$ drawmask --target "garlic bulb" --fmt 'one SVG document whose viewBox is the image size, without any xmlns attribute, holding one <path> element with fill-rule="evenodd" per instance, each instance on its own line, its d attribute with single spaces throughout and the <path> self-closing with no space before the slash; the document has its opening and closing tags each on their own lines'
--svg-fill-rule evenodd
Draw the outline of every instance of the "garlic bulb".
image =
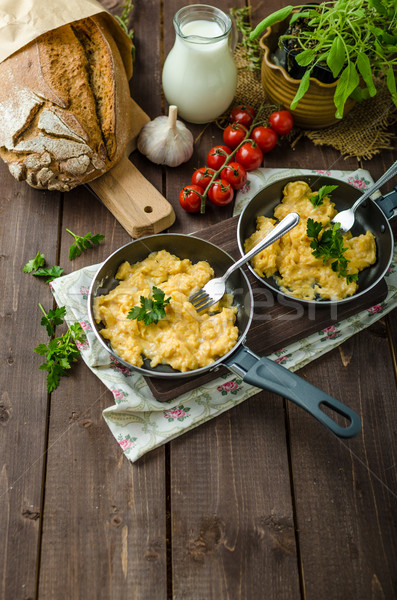
<svg viewBox="0 0 397 600">
<path fill-rule="evenodd" d="M 148 157 L 148 159 L 157 164 L 162 164 L 173 167 L 177 166 L 190 159 L 193 153 L 193 138 L 192 134 L 189 130 L 181 121 L 177 120 L 177 107 L 171 104 L 168 116 L 160 116 L 144 125 L 139 136 L 137 145 L 140 152 Z"/>
</svg>

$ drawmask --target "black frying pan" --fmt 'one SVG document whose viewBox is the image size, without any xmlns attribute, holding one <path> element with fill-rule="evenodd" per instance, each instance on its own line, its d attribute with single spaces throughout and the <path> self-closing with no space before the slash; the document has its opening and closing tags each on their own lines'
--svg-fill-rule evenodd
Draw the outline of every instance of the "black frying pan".
<svg viewBox="0 0 397 600">
<path fill-rule="evenodd" d="M 101 325 L 95 323 L 93 312 L 93 301 L 99 295 L 106 294 L 120 283 L 114 277 L 121 263 L 125 261 L 135 263 L 144 259 L 152 252 L 165 249 L 182 259 L 188 258 L 194 262 L 207 259 L 215 271 L 215 277 L 222 275 L 234 261 L 232 257 L 217 246 L 193 236 L 178 234 L 160 234 L 135 240 L 116 251 L 101 266 L 95 276 L 91 285 L 88 298 L 88 313 L 92 328 L 102 346 L 122 363 L 147 377 L 180 378 L 195 376 L 216 368 L 222 363 L 246 382 L 260 388 L 270 390 L 290 399 L 310 413 L 338 436 L 348 438 L 358 434 L 361 427 L 360 419 L 354 411 L 297 376 L 284 367 L 264 357 L 260 358 L 243 344 L 254 314 L 253 297 L 251 287 L 244 272 L 240 269 L 233 273 L 227 281 L 227 292 L 234 294 L 234 303 L 238 309 L 236 324 L 239 330 L 239 338 L 232 350 L 209 366 L 184 373 L 177 371 L 166 365 L 160 365 L 152 369 L 147 359 L 142 367 L 135 367 L 124 360 L 113 351 L 109 342 L 100 335 Z M 345 428 L 340 425 L 324 412 L 323 405 L 348 419 L 349 423 Z"/>
<path fill-rule="evenodd" d="M 374 265 L 362 271 L 359 275 L 358 290 L 354 295 L 338 301 L 324 300 L 311 300 L 293 299 L 305 304 L 338 305 L 353 300 L 369 291 L 382 279 L 389 267 L 393 254 L 393 236 L 389 221 L 393 215 L 393 211 L 397 206 L 397 189 L 374 201 L 369 199 L 357 209 L 355 223 L 351 231 L 354 236 L 364 233 L 368 230 L 374 234 L 377 248 L 377 259 Z M 272 218 L 274 209 L 280 202 L 283 196 L 283 189 L 290 181 L 305 181 L 314 192 L 324 185 L 338 185 L 337 189 L 332 192 L 332 199 L 338 212 L 350 207 L 363 194 L 351 185 L 343 181 L 329 177 L 312 174 L 285 177 L 266 186 L 254 196 L 244 209 L 240 216 L 237 229 L 237 239 L 240 252 L 244 255 L 244 242 L 256 229 L 256 219 L 260 214 Z M 248 265 L 253 275 L 263 284 L 274 292 L 291 300 L 292 296 L 282 292 L 273 278 L 264 278 L 259 276 L 250 265 Z"/>
</svg>

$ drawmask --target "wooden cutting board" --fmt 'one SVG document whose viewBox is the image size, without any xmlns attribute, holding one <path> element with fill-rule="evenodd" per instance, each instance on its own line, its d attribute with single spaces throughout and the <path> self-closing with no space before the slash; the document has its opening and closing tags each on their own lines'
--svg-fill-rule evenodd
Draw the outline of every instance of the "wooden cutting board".
<svg viewBox="0 0 397 600">
<path fill-rule="evenodd" d="M 132 127 L 129 143 L 124 157 L 108 172 L 88 184 L 89 188 L 102 202 L 131 236 L 137 238 L 158 233 L 171 226 L 175 220 L 175 216 L 172 206 L 156 188 L 148 181 L 130 161 L 128 157 L 136 147 L 137 139 L 143 125 L 150 120 L 144 111 L 131 99 L 130 109 L 132 113 Z"/>
<path fill-rule="evenodd" d="M 318 332 L 333 324 L 381 302 L 387 296 L 387 285 L 384 279 L 365 295 L 340 306 L 331 307 L 318 304 L 307 307 L 292 298 L 287 300 L 282 296 L 274 296 L 269 289 L 261 285 L 246 267 L 244 268 L 252 287 L 254 298 L 254 311 L 253 320 L 245 342 L 248 347 L 260 356 L 267 355 L 311 334 Z M 170 401 L 180 395 L 214 379 L 220 375 L 229 371 L 225 367 L 221 367 L 215 372 L 208 372 L 199 376 L 183 379 L 166 380 L 151 378 L 145 378 L 155 398 L 160 401 Z M 237 227 L 238 217 L 234 217 L 197 233 L 196 237 L 204 239 L 224 249 L 236 259 L 240 257 L 237 242 Z"/>
</svg>

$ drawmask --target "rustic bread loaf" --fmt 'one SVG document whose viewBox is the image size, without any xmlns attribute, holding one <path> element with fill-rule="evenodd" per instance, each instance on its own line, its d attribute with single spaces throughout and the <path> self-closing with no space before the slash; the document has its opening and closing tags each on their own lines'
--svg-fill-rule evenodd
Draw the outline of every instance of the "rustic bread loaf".
<svg viewBox="0 0 397 600">
<path fill-rule="evenodd" d="M 0 64 L 0 155 L 7 164 L 12 175 L 19 180 L 26 180 L 31 186 L 42 189 L 67 191 L 78 185 L 95 179 L 116 164 L 126 149 L 130 127 L 129 86 L 123 62 L 104 15 L 100 14 L 70 24 L 44 34 Z"/>
</svg>

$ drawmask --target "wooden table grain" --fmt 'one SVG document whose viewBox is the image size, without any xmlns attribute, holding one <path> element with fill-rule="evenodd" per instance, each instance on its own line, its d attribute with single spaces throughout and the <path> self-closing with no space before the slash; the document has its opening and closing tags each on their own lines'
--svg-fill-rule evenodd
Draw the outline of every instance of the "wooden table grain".
<svg viewBox="0 0 397 600">
<path fill-rule="evenodd" d="M 397 597 L 396 366 L 397 325 L 395 311 L 298 372 L 353 408 L 362 416 L 363 430 L 357 438 L 345 442 L 335 437 L 305 412 L 269 392 L 261 392 L 246 402 L 152 452 L 132 465 L 123 455 L 102 417 L 102 411 L 113 403 L 112 395 L 81 361 L 51 395 L 46 393 L 45 374 L 38 369 L 41 359 L 32 349 L 46 338 L 37 305 L 51 306 L 52 297 L 47 285 L 21 272 L 24 264 L 40 250 L 50 264 L 61 264 L 67 272 L 101 260 L 131 239 L 111 214 L 83 187 L 66 194 L 36 190 L 13 180 L 4 164 L 0 164 L 1 293 L 0 508 L 0 600 L 126 600 L 238 600 L 390 600 Z M 161 91 L 161 64 L 175 40 L 171 17 L 184 3 L 179 0 L 135 0 L 134 23 L 137 56 L 131 86 L 132 96 L 152 119 L 167 110 Z M 210 208 L 204 216 L 190 215 L 180 208 L 177 196 L 194 169 L 204 164 L 208 148 L 221 140 L 219 129 L 212 125 L 204 131 L 190 161 L 177 169 L 159 168 L 135 151 L 129 158 L 173 205 L 177 216 L 172 232 L 201 230 L 230 216 L 232 208 Z M 368 162 L 344 159 L 331 147 L 317 147 L 303 138 L 293 150 L 285 145 L 266 156 L 266 167 L 355 169 L 361 165 L 376 179 L 396 158 L 396 152 L 384 151 Z M 70 264 L 67 257 L 70 244 L 65 229 L 105 233 L 107 241 Z M 254 25 L 272 10 L 283 5 L 280 0 L 254 1 L 252 15 Z M 214 4 L 223 9 L 244 5 L 243 0 L 217 0 Z M 121 1 L 102 1 L 112 12 L 120 14 Z M 203 127 L 189 125 L 196 137 Z"/>
</svg>

